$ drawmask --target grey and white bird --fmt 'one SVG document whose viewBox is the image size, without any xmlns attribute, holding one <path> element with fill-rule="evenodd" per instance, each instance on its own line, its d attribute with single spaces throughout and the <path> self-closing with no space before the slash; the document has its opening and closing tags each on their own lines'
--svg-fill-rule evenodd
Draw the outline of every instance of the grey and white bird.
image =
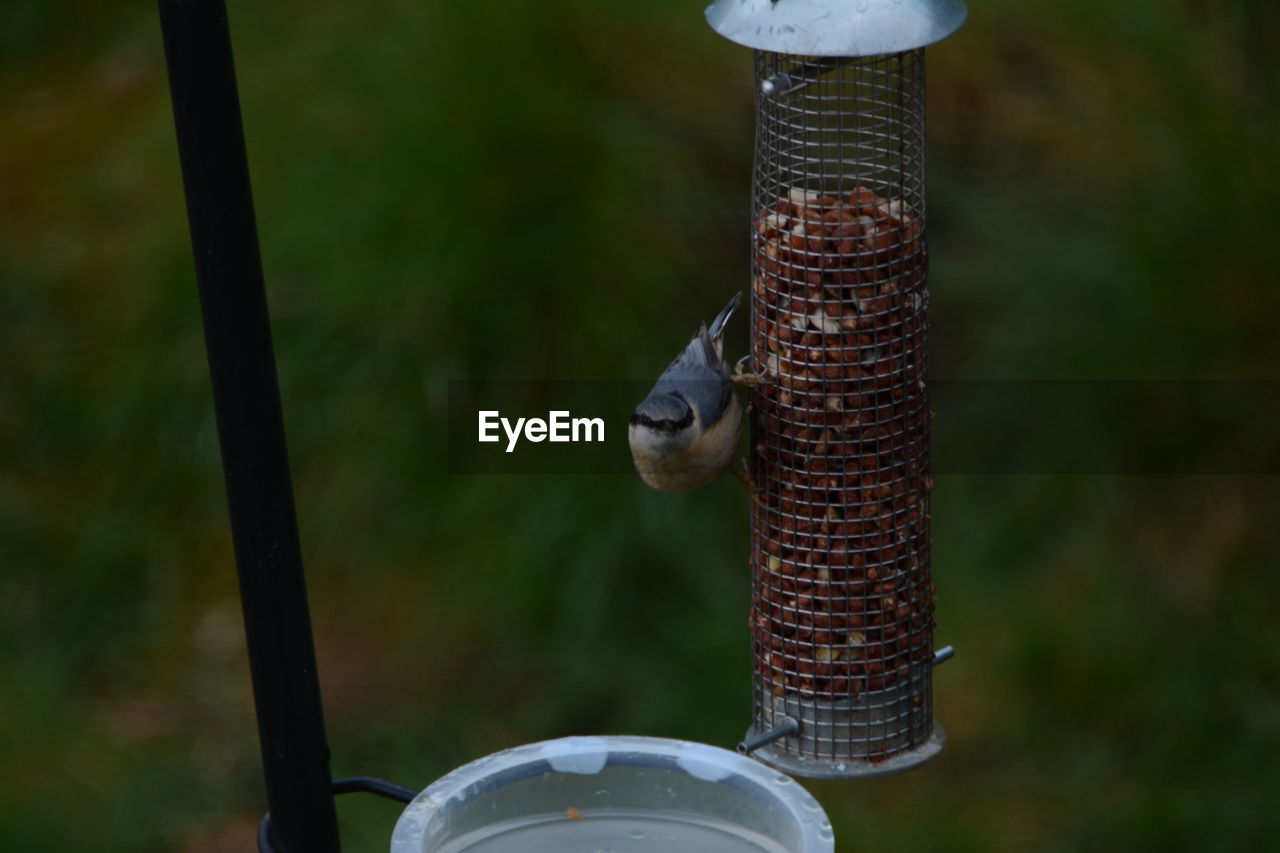
<svg viewBox="0 0 1280 853">
<path fill-rule="evenodd" d="M 647 486 L 664 491 L 687 491 L 706 485 L 728 466 L 738 448 L 743 412 L 733 390 L 733 378 L 723 358 L 723 337 L 726 325 L 742 296 L 736 293 L 708 327 L 702 324 L 688 345 L 661 375 L 646 398 L 636 407 L 629 421 L 628 439 L 637 471 Z"/>
</svg>

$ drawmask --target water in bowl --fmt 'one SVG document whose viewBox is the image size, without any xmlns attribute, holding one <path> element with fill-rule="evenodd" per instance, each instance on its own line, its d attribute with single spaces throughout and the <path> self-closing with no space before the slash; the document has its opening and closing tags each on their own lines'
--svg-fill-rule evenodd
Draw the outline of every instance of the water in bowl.
<svg viewBox="0 0 1280 853">
<path fill-rule="evenodd" d="M 487 826 L 451 841 L 439 853 L 652 853 L 676 851 L 683 853 L 788 853 L 785 847 L 766 837 L 736 825 L 691 814 L 639 810 L 610 809 L 585 812 L 571 819 L 568 811 L 556 814 L 528 816 Z"/>
</svg>

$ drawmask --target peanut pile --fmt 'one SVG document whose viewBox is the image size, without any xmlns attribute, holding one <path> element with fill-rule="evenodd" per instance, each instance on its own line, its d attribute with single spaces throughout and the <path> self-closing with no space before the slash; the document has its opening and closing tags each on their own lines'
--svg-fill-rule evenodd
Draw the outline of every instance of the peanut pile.
<svg viewBox="0 0 1280 853">
<path fill-rule="evenodd" d="M 754 236 L 753 362 L 767 381 L 753 394 L 752 469 L 755 487 L 752 626 L 757 671 L 772 693 L 824 700 L 848 699 L 883 689 L 931 664 L 934 602 L 929 573 L 928 494 L 928 410 L 924 384 L 926 327 L 925 252 L 922 221 L 904 204 L 860 186 L 844 197 L 796 189 L 758 213 Z"/>
</svg>

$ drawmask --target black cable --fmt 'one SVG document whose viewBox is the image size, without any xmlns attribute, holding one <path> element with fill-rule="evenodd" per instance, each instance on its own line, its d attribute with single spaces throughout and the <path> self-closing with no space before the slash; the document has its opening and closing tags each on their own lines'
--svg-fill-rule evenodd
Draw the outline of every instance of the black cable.
<svg viewBox="0 0 1280 853">
<path fill-rule="evenodd" d="M 333 782 L 333 789 L 335 794 L 341 794 L 355 792 L 367 792 L 408 804 L 420 793 L 416 790 L 374 777 L 360 776 L 339 778 Z"/>
<path fill-rule="evenodd" d="M 343 777 L 334 781 L 332 787 L 334 794 L 361 792 L 372 793 L 382 797 L 409 804 L 417 796 L 418 791 L 386 780 L 367 776 Z M 263 817 L 258 829 L 258 848 L 261 853 L 279 853 L 273 843 L 271 837 L 271 818 L 269 813 Z"/>
</svg>

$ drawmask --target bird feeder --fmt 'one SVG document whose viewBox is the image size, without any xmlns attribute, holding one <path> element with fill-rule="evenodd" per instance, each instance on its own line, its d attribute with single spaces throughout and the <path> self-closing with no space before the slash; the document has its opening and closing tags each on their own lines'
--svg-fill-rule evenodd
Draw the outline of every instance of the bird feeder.
<svg viewBox="0 0 1280 853">
<path fill-rule="evenodd" d="M 751 363 L 764 382 L 752 392 L 750 468 L 755 495 L 752 550 L 753 722 L 741 749 L 777 768 L 802 777 L 845 778 L 894 772 L 919 764 L 941 751 L 944 738 L 932 715 L 932 668 L 951 653 L 933 650 L 934 596 L 930 564 L 930 415 L 926 382 L 928 296 L 924 137 L 924 47 L 955 32 L 967 16 L 961 0 L 717 0 L 706 13 L 718 33 L 754 50 L 756 116 L 751 231 Z"/>
</svg>

